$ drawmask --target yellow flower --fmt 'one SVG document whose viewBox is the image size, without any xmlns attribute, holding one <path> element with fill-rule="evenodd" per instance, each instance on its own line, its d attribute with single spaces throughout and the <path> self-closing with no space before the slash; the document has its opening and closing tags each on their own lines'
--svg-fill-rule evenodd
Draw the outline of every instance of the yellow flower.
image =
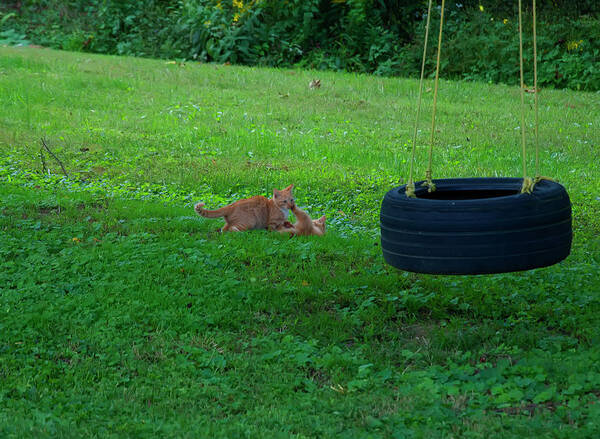
<svg viewBox="0 0 600 439">
<path fill-rule="evenodd" d="M 232 5 L 237 8 L 239 9 L 243 9 L 243 0 L 232 0 Z"/>
<path fill-rule="evenodd" d="M 76 243 L 80 242 L 80 239 L 78 237 L 74 237 L 73 236 L 72 241 Z"/>
<path fill-rule="evenodd" d="M 503 18 L 503 23 L 506 24 L 507 24 L 509 20 L 506 18 L 504 20 Z"/>
<path fill-rule="evenodd" d="M 577 50 L 579 47 L 583 42 L 583 40 L 578 40 L 580 41 L 571 41 L 567 43 L 567 49 L 568 51 Z"/>
<path fill-rule="evenodd" d="M 480 3 L 479 8 L 482 13 L 484 10 L 483 4 L 482 6 Z"/>
</svg>

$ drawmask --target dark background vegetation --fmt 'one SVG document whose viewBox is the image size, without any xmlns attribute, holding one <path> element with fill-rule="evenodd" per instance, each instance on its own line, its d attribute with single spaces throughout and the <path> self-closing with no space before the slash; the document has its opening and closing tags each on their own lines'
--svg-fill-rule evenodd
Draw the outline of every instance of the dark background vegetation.
<svg viewBox="0 0 600 439">
<path fill-rule="evenodd" d="M 0 44 L 32 43 L 67 50 L 236 64 L 342 70 L 388 76 L 417 76 L 420 66 L 427 1 L 394 0 L 135 0 L 24 0 L 0 2 Z M 443 77 L 514 84 L 518 82 L 518 65 L 517 0 L 509 2 L 464 0 L 460 2 L 447 2 L 442 64 Z M 538 17 L 539 82 L 542 87 L 568 88 L 586 90 L 600 90 L 600 3 L 596 0 L 538 0 Z M 531 1 L 524 1 L 525 9 L 526 82 L 532 83 Z M 427 73 L 432 74 L 436 42 L 432 41 Z M 439 7 L 432 16 L 433 27 L 439 24 Z"/>
</svg>

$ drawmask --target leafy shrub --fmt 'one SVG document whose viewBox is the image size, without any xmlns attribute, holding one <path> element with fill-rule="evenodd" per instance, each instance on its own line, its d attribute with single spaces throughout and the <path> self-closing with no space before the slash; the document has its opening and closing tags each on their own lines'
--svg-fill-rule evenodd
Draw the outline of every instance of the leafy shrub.
<svg viewBox="0 0 600 439">
<path fill-rule="evenodd" d="M 423 42 L 425 1 L 395 0 L 180 0 L 176 2 L 165 0 L 24 0 L 20 7 L 4 8 L 12 14 L 11 29 L 0 21 L 0 39 L 11 44 L 29 40 L 39 44 L 62 49 L 151 57 L 190 59 L 198 61 L 286 67 L 296 65 L 309 68 L 352 71 L 384 75 L 418 76 Z M 479 0 L 468 0 L 461 3 L 449 3 L 443 43 L 442 76 L 514 84 L 519 82 L 518 41 L 515 4 L 497 1 L 483 8 Z M 600 90 L 600 25 L 597 16 L 600 6 L 592 0 L 546 0 L 540 2 L 538 34 L 539 80 L 541 86 L 564 87 L 586 90 Z M 531 24 L 527 21 L 525 39 L 526 82 L 531 85 Z M 433 72 L 436 31 L 432 30 L 431 54 L 427 63 L 428 74 Z M 438 27 L 439 7 L 432 17 L 433 30 Z"/>
<path fill-rule="evenodd" d="M 484 10 L 464 11 L 452 7 L 447 13 L 442 44 L 441 74 L 446 77 L 497 83 L 519 84 L 519 50 L 518 17 L 495 17 Z M 589 90 L 600 90 L 600 24 L 597 19 L 583 17 L 579 19 L 552 23 L 537 22 L 538 82 L 540 86 Z M 531 16 L 524 16 L 523 31 L 525 83 L 533 85 L 533 49 Z M 408 71 L 417 71 L 420 65 L 423 42 L 422 38 L 414 44 L 403 48 L 401 58 L 411 63 Z M 437 31 L 439 24 L 439 13 L 432 16 L 432 28 L 436 30 L 436 36 L 430 40 L 431 51 L 426 64 L 427 72 L 432 75 L 435 68 L 435 52 L 437 48 Z M 420 24 L 417 34 L 424 35 L 424 23 Z"/>
<path fill-rule="evenodd" d="M 0 45 L 28 45 L 31 43 L 27 40 L 25 35 L 13 29 L 8 29 L 0 32 Z"/>
<path fill-rule="evenodd" d="M 18 31 L 12 28 L 8 28 L 4 29 L 7 22 L 16 16 L 14 13 L 9 13 L 4 15 L 0 14 L 0 45 L 26 45 L 30 44 L 25 35 Z"/>
</svg>

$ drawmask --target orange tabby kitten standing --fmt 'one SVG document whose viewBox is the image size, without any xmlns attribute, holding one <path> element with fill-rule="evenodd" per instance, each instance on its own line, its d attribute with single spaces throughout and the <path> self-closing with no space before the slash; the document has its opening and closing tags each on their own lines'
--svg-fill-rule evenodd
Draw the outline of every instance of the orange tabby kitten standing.
<svg viewBox="0 0 600 439">
<path fill-rule="evenodd" d="M 266 229 L 272 231 L 286 232 L 291 231 L 287 222 L 289 211 L 294 205 L 294 200 L 292 191 L 293 184 L 282 190 L 273 189 L 273 198 L 270 199 L 263 196 L 256 196 L 238 201 L 216 210 L 207 210 L 203 208 L 204 203 L 199 203 L 195 205 L 195 211 L 201 216 L 208 218 L 214 218 L 223 217 L 226 223 L 220 231 L 242 231 L 256 229 Z"/>
<path fill-rule="evenodd" d="M 325 215 L 316 220 L 312 220 L 310 216 L 305 212 L 299 208 L 295 204 L 292 206 L 292 210 L 297 220 L 293 225 L 293 229 L 292 234 L 297 235 L 317 235 L 322 236 L 325 232 L 325 222 L 326 218 Z"/>
</svg>

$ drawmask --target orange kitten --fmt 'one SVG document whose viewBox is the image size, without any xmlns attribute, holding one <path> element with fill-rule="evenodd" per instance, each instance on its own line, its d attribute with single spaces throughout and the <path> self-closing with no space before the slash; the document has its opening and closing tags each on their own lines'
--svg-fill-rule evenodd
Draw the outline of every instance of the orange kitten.
<svg viewBox="0 0 600 439">
<path fill-rule="evenodd" d="M 238 201 L 216 210 L 207 210 L 203 208 L 204 203 L 199 203 L 195 205 L 195 211 L 201 216 L 208 218 L 224 217 L 226 223 L 220 231 L 242 231 L 256 229 L 267 229 L 267 230 L 284 232 L 292 230 L 286 224 L 290 210 L 294 205 L 294 200 L 292 192 L 293 184 L 280 191 L 276 189 L 273 190 L 273 197 L 270 199 L 263 196 L 256 196 Z"/>
<path fill-rule="evenodd" d="M 310 216 L 299 208 L 295 204 L 292 206 L 292 210 L 297 220 L 293 225 L 294 230 L 291 234 L 302 235 L 324 235 L 326 229 L 325 222 L 326 218 L 325 215 L 316 220 L 312 220 Z"/>
</svg>

